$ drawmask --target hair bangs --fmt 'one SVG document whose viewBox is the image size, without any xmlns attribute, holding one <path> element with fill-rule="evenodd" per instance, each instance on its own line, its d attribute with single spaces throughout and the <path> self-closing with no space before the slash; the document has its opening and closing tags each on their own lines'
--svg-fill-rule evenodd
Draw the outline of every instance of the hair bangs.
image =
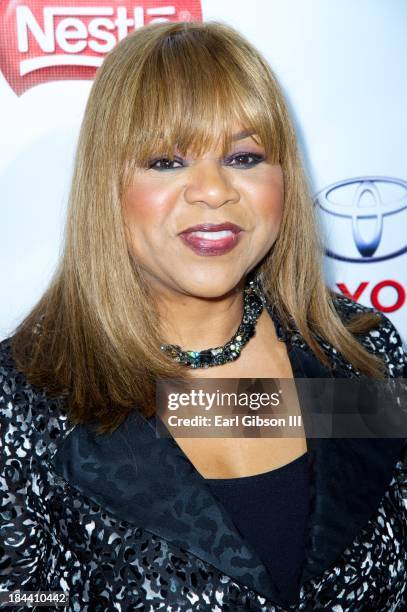
<svg viewBox="0 0 407 612">
<path fill-rule="evenodd" d="M 218 40 L 203 39 L 199 45 L 196 40 L 191 43 L 192 38 L 203 33 L 192 31 L 187 36 L 181 31 L 166 37 L 154 48 L 143 64 L 134 98 L 133 118 L 129 150 L 131 154 L 130 162 L 133 167 L 146 168 L 150 160 L 158 155 L 188 154 L 198 156 L 206 151 L 220 148 L 221 157 L 225 157 L 232 146 L 234 131 L 249 130 L 256 134 L 268 157 L 272 163 L 279 163 L 284 130 L 278 128 L 282 122 L 270 112 L 270 102 L 264 98 L 268 95 L 272 102 L 273 96 L 267 93 L 264 76 L 256 80 L 248 69 L 246 58 L 232 57 L 228 49 L 223 47 Z"/>
</svg>

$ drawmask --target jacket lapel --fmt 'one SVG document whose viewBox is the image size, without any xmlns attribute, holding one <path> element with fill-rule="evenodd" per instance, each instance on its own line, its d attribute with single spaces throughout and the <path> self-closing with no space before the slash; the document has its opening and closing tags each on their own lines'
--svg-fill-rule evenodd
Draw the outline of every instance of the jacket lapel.
<svg viewBox="0 0 407 612">
<path fill-rule="evenodd" d="M 301 579 L 301 584 L 318 575 L 334 564 L 336 560 L 361 532 L 371 518 L 376 516 L 381 501 L 391 481 L 393 471 L 402 451 L 403 439 L 311 439 L 307 440 L 309 447 L 308 459 L 309 461 L 311 505 L 306 556 Z"/>
<path fill-rule="evenodd" d="M 96 435 L 93 427 L 77 425 L 65 439 L 53 457 L 50 468 L 77 490 L 116 517 L 136 527 L 140 527 L 191 553 L 247 587 L 274 601 L 279 602 L 279 597 L 267 571 L 255 552 L 246 543 L 226 513 L 214 497 L 204 479 L 172 438 L 157 438 L 154 424 L 134 411 L 112 435 Z"/>
<path fill-rule="evenodd" d="M 310 511 L 308 527 L 308 539 L 300 583 L 303 584 L 308 580 L 317 576 L 330 567 L 359 534 L 369 521 L 376 516 L 381 501 L 391 481 L 395 466 L 401 455 L 404 439 L 380 438 L 313 438 L 307 437 L 310 498 Z M 339 361 L 333 372 L 327 368 L 307 349 L 293 344 L 287 349 L 293 369 L 295 378 L 343 378 L 352 376 L 352 371 Z"/>
</svg>

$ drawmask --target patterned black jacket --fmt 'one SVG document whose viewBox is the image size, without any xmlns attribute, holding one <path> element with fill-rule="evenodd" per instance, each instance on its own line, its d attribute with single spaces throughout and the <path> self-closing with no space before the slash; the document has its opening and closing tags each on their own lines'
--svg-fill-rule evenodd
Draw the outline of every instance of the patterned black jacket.
<svg viewBox="0 0 407 612">
<path fill-rule="evenodd" d="M 92 428 L 70 424 L 62 400 L 55 400 L 34 389 L 14 367 L 7 340 L 0 344 L 0 414 L 1 420 L 0 521 L 0 592 L 23 591 L 69 591 L 68 611 L 222 611 L 279 611 L 283 610 L 390 611 L 407 610 L 407 452 L 406 439 L 307 439 L 312 502 L 305 562 L 298 601 L 290 605 L 283 602 L 271 577 L 253 549 L 246 543 L 203 479 L 172 438 L 157 438 L 152 424 L 135 412 L 111 436 L 96 436 Z M 295 377 L 353 377 L 361 376 L 336 350 L 320 340 L 335 365 L 330 371 L 318 361 L 298 333 L 288 337 L 270 307 L 279 339 L 286 342 Z M 394 326 L 384 315 L 379 329 L 360 338 L 361 343 L 386 361 L 390 377 L 405 376 L 407 359 Z M 343 317 L 366 308 L 340 296 L 335 304 Z M 21 605 L 11 609 L 26 610 L 27 606 Z"/>
</svg>

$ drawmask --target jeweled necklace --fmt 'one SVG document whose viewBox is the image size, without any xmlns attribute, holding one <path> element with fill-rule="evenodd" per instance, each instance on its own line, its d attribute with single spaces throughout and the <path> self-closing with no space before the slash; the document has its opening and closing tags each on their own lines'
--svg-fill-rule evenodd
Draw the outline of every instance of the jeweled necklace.
<svg viewBox="0 0 407 612">
<path fill-rule="evenodd" d="M 192 368 L 207 368 L 213 366 L 221 365 L 236 360 L 240 355 L 241 350 L 255 333 L 255 327 L 259 316 L 263 309 L 263 304 L 260 293 L 260 288 L 256 279 L 252 279 L 246 284 L 243 294 L 243 313 L 242 320 L 236 332 L 231 339 L 222 346 L 207 349 L 200 351 L 183 351 L 179 345 L 166 344 L 162 344 L 160 348 L 172 357 L 176 361 L 184 364 Z"/>
</svg>

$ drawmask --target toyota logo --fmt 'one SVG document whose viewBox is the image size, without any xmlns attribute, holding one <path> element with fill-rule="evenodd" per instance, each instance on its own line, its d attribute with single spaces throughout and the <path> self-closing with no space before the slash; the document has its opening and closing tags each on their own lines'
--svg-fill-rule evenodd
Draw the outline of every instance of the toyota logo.
<svg viewBox="0 0 407 612">
<path fill-rule="evenodd" d="M 343 261 L 363 263 L 377 262 L 395 257 L 407 252 L 406 232 L 400 230 L 407 227 L 407 181 L 386 177 L 358 177 L 335 183 L 321 190 L 315 197 L 315 205 L 318 206 L 327 242 L 326 255 Z"/>
</svg>

